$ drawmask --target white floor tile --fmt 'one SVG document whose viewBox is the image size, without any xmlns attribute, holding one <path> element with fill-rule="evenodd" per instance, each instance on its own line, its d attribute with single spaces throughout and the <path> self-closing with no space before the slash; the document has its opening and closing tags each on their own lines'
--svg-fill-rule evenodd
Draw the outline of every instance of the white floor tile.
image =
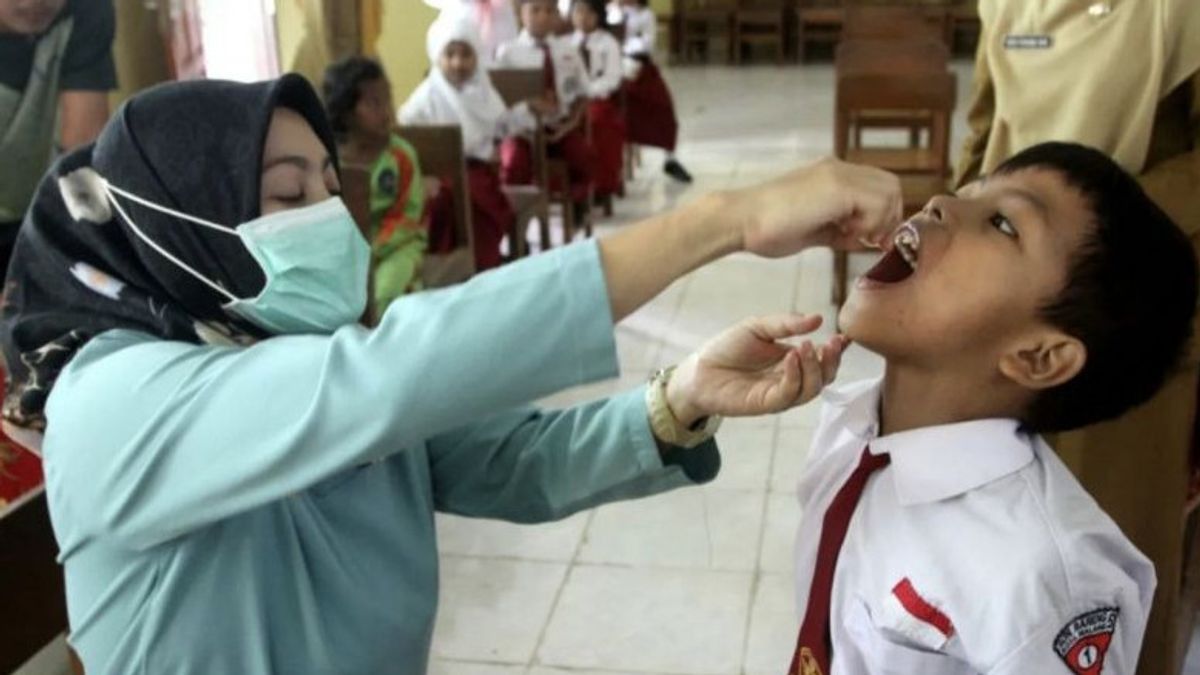
<svg viewBox="0 0 1200 675">
<path fill-rule="evenodd" d="M 748 675 L 778 675 L 786 671 L 790 663 L 798 636 L 799 620 L 796 606 L 794 577 L 789 574 L 763 574 L 758 581 L 751 616 L 744 671 Z"/>
<path fill-rule="evenodd" d="M 542 665 L 535 665 L 535 667 L 529 669 L 529 675 L 645 675 L 638 673 L 624 673 L 618 670 L 588 670 L 557 668 L 547 668 Z"/>
<path fill-rule="evenodd" d="M 436 659 L 430 663 L 428 675 L 524 675 L 526 671 L 524 666 L 500 665 L 459 661 L 452 661 Z"/>
<path fill-rule="evenodd" d="M 726 419 L 716 437 L 722 454 L 722 467 L 719 475 L 712 483 L 713 488 L 761 491 L 766 489 L 775 439 L 776 418 L 772 417 Z"/>
<path fill-rule="evenodd" d="M 793 493 L 772 493 L 767 496 L 767 505 L 760 559 L 760 569 L 765 572 L 784 573 L 791 573 L 793 567 L 795 538 L 800 521 L 801 511 L 797 496 Z"/>
<path fill-rule="evenodd" d="M 652 567 L 751 571 L 755 568 L 757 545 L 763 521 L 764 495 L 762 491 L 742 491 L 701 488 L 686 488 L 647 499 L 606 505 L 598 508 L 588 528 L 578 558 L 580 562 Z"/>
<path fill-rule="evenodd" d="M 443 553 L 468 556 L 492 556 L 541 561 L 570 562 L 580 544 L 589 514 L 581 513 L 558 522 L 534 525 L 523 525 L 491 520 L 467 518 L 438 513 L 436 518 L 439 548 Z"/>
<path fill-rule="evenodd" d="M 813 431 L 812 427 L 796 426 L 781 428 L 776 441 L 771 469 L 770 490 L 776 493 L 794 495 L 809 453 Z"/>
<path fill-rule="evenodd" d="M 656 673 L 733 674 L 739 672 L 750 603 L 752 573 L 637 569 L 580 565 L 572 570 L 537 657 L 542 665 L 572 668 L 624 670 Z"/>
<path fill-rule="evenodd" d="M 441 571 L 441 598 L 434 639 L 434 656 L 441 659 L 526 664 L 532 657 L 567 570 L 567 564 L 452 557 L 443 557 Z"/>
</svg>

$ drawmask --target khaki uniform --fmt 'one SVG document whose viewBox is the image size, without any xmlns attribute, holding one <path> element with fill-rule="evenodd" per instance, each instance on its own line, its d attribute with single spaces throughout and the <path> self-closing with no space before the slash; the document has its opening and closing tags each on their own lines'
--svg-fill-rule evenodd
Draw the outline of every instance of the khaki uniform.
<svg viewBox="0 0 1200 675">
<path fill-rule="evenodd" d="M 1135 175 L 1152 198 L 1182 227 L 1200 252 L 1200 54 L 1200 4 L 1193 0 L 1086 0 L 1042 1 L 980 0 L 980 14 L 983 25 L 968 116 L 970 132 L 956 170 L 956 187 L 994 169 L 1007 157 L 1031 145 L 1048 140 L 1076 141 L 1102 149 Z M 1117 420 L 1058 436 L 1055 445 L 1062 458 L 1127 535 L 1157 566 L 1158 585 L 1138 673 L 1157 675 L 1179 672 L 1196 602 L 1184 599 L 1184 587 L 1196 585 L 1196 573 L 1184 578 L 1185 542 L 1184 504 L 1200 360 L 1194 347 L 1190 359 L 1153 400 Z"/>
</svg>

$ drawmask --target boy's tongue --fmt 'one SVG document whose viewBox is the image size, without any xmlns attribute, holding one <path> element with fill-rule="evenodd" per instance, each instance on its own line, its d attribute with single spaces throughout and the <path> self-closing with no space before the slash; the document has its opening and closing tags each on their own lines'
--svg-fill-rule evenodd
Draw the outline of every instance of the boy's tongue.
<svg viewBox="0 0 1200 675">
<path fill-rule="evenodd" d="M 904 258 L 897 247 L 893 247 L 865 274 L 866 278 L 876 282 L 888 284 L 897 283 L 903 281 L 913 274 L 913 269 Z"/>
</svg>

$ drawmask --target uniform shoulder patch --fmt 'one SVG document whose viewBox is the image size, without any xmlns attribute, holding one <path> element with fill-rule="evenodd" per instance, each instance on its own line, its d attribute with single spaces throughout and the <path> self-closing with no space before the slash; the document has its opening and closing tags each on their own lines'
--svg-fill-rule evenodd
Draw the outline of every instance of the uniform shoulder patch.
<svg viewBox="0 0 1200 675">
<path fill-rule="evenodd" d="M 1117 625 L 1119 608 L 1110 607 L 1095 610 L 1079 615 L 1066 624 L 1055 637 L 1053 648 L 1074 675 L 1101 675 L 1106 653 L 1111 643 L 1112 637 Z"/>
</svg>

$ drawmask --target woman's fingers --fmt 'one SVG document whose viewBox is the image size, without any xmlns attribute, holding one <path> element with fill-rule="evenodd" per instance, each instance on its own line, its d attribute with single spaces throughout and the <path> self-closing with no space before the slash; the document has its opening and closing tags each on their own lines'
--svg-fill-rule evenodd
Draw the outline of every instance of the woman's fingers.
<svg viewBox="0 0 1200 675">
<path fill-rule="evenodd" d="M 772 388 L 769 392 L 764 407 L 764 412 L 769 412 L 785 410 L 793 405 L 798 398 L 803 380 L 799 356 L 795 350 L 789 350 L 782 361 L 783 375 L 777 386 Z"/>
<path fill-rule="evenodd" d="M 805 403 L 816 397 L 824 385 L 822 370 L 816 350 L 810 342 L 804 342 L 797 351 L 800 362 L 802 377 L 801 389 L 798 403 Z"/>
<path fill-rule="evenodd" d="M 824 381 L 824 385 L 829 386 L 836 378 L 837 372 L 840 366 L 842 354 L 844 353 L 846 342 L 842 336 L 838 335 L 833 337 L 822 349 L 821 360 L 821 364 Z"/>
</svg>

